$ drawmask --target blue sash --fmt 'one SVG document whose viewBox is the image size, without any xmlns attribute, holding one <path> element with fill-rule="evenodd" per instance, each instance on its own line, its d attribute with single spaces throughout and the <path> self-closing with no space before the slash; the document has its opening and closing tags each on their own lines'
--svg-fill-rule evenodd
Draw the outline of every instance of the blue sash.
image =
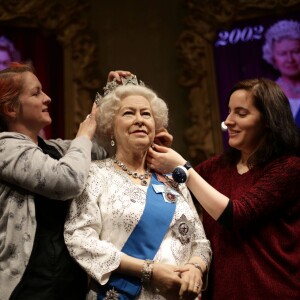
<svg viewBox="0 0 300 300">
<path fill-rule="evenodd" d="M 153 174 L 147 191 L 145 208 L 141 218 L 121 250 L 124 253 L 136 258 L 143 259 L 153 259 L 160 246 L 163 239 L 169 227 L 173 217 L 176 206 L 176 203 L 172 203 L 165 201 L 162 193 L 156 193 L 152 185 L 164 185 L 163 183 L 157 180 L 156 174 Z M 136 278 L 119 274 L 112 274 L 108 283 L 104 286 L 99 286 L 100 290 L 97 296 L 97 300 L 101 300 L 105 298 L 108 290 L 110 294 L 112 289 L 118 293 L 107 297 L 109 299 L 115 299 L 130 300 L 135 299 L 141 290 L 141 280 Z"/>
<path fill-rule="evenodd" d="M 299 109 L 295 117 L 295 121 L 298 128 L 300 129 L 300 109 Z"/>
</svg>

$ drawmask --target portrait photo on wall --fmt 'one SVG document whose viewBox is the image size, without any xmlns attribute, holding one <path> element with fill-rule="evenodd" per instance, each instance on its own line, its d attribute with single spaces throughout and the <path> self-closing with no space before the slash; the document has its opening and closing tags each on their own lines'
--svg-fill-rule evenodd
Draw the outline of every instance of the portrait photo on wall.
<svg viewBox="0 0 300 300">
<path fill-rule="evenodd" d="M 264 77 L 275 81 L 282 89 L 288 98 L 293 116 L 300 129 L 300 12 L 287 14 L 283 16 L 271 16 L 237 22 L 230 28 L 218 30 L 214 46 L 215 69 L 220 107 L 221 120 L 224 121 L 228 113 L 228 101 L 227 97 L 231 88 L 239 81 L 245 79 Z M 225 129 L 224 134 L 224 145 L 226 145 L 227 138 Z"/>
<path fill-rule="evenodd" d="M 63 52 L 62 48 L 56 40 L 54 35 L 42 33 L 39 29 L 31 28 L 23 28 L 10 26 L 6 26 L 2 24 L 0 28 L 0 71 L 8 67 L 10 62 L 14 62 L 31 63 L 34 68 L 36 74 L 42 85 L 42 89 L 51 99 L 50 110 L 50 114 L 52 118 L 52 124 L 41 131 L 40 135 L 45 138 L 64 138 L 64 103 L 63 99 L 64 93 L 63 70 Z"/>
</svg>

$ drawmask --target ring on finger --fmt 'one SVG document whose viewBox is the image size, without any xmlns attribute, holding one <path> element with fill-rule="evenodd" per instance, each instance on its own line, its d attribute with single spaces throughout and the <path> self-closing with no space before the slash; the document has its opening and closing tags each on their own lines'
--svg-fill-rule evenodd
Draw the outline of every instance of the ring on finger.
<svg viewBox="0 0 300 300">
<path fill-rule="evenodd" d="M 91 115 L 89 113 L 86 117 L 86 119 L 92 118 L 91 117 Z"/>
</svg>

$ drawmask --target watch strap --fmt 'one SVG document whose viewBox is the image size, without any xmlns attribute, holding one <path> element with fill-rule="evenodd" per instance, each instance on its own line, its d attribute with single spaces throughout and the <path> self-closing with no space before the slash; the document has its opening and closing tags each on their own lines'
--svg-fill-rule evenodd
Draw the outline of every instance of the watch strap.
<svg viewBox="0 0 300 300">
<path fill-rule="evenodd" d="M 186 164 L 185 162 L 184 167 L 185 167 L 187 171 L 188 170 L 193 167 L 192 166 L 190 163 L 191 162 L 186 161 Z"/>
</svg>

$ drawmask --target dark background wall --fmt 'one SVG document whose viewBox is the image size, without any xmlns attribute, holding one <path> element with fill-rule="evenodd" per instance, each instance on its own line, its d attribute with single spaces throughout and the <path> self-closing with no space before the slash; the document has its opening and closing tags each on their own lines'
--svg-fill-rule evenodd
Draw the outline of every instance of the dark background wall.
<svg viewBox="0 0 300 300">
<path fill-rule="evenodd" d="M 97 56 L 99 75 L 104 84 L 109 70 L 129 70 L 135 74 L 148 85 L 152 88 L 168 103 L 170 111 L 169 131 L 174 135 L 174 147 L 185 156 L 186 150 L 183 135 L 188 123 L 186 90 L 178 83 L 182 66 L 178 58 L 176 43 L 181 32 L 183 24 L 184 8 L 183 1 L 177 0 L 155 0 L 149 1 L 133 0 L 123 1 L 119 0 L 109 1 L 92 0 L 89 12 L 89 20 L 91 29 L 97 45 Z"/>
<path fill-rule="evenodd" d="M 230 48 L 225 56 L 220 54 L 218 60 L 214 56 L 214 42 L 219 30 L 233 30 L 241 21 L 248 25 L 248 19 L 255 23 L 257 18 L 268 18 L 272 16 L 282 17 L 288 11 L 297 16 L 300 9 L 299 1 L 294 0 L 276 1 L 236 0 L 154 0 L 150 1 L 134 0 L 116 0 L 112 1 L 90 0 L 82 1 L 78 0 L 54 1 L 40 0 L 20 1 L 8 0 L 0 4 L 0 33 L 8 35 L 15 42 L 21 52 L 30 50 L 23 59 L 27 60 L 27 56 L 34 64 L 45 89 L 57 102 L 63 103 L 63 107 L 53 107 L 52 137 L 63 137 L 72 138 L 76 133 L 76 129 L 89 111 L 96 91 L 102 92 L 101 86 L 105 85 L 108 72 L 112 70 L 129 70 L 151 87 L 168 103 L 170 111 L 169 131 L 174 137 L 173 147 L 187 158 L 196 163 L 216 153 L 221 152 L 223 147 L 220 127 L 220 123 L 224 116 L 220 117 L 220 102 L 225 97 L 216 94 L 229 79 L 228 70 L 236 73 L 245 70 L 244 60 L 255 67 L 259 66 L 252 58 L 262 56 L 251 51 L 251 61 L 248 54 L 239 62 L 235 53 L 242 53 L 239 49 L 235 52 Z M 36 43 L 30 42 L 31 31 L 35 32 L 34 38 L 45 39 Z M 51 81 L 50 90 L 46 90 L 49 80 L 42 75 L 56 77 Z M 50 41 L 56 48 L 61 50 L 59 54 L 47 46 Z M 55 70 L 55 75 L 46 68 L 51 66 Z M 234 79 L 234 83 L 241 78 L 240 73 Z M 180 78 L 185 87 L 178 83 Z"/>
</svg>

